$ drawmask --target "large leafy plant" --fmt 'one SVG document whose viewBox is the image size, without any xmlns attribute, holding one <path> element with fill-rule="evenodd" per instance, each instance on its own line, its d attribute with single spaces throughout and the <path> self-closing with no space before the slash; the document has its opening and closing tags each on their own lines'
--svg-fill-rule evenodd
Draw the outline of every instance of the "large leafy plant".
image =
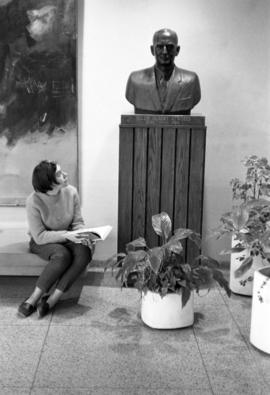
<svg viewBox="0 0 270 395">
<path fill-rule="evenodd" d="M 134 286 L 139 290 L 145 292 L 148 290 L 159 293 L 162 297 L 169 293 L 178 293 L 182 292 L 182 307 L 186 304 L 193 290 L 198 292 L 201 287 L 210 286 L 215 280 L 225 289 L 228 295 L 230 295 L 230 290 L 227 282 L 223 276 L 222 272 L 217 268 L 219 264 L 216 260 L 206 256 L 200 255 L 192 262 L 185 262 L 183 247 L 181 242 L 187 238 L 194 242 L 199 248 L 201 244 L 201 239 L 199 234 L 189 229 L 178 228 L 172 234 L 172 226 L 170 217 L 167 213 L 163 212 L 152 217 L 152 225 L 155 232 L 161 239 L 161 245 L 153 248 L 149 248 L 144 238 L 140 237 L 126 245 L 126 253 L 118 253 L 107 261 L 106 268 L 118 268 L 116 278 L 120 279 L 122 287 L 127 284 L 128 278 L 131 273 L 136 273 L 136 280 Z"/>
<path fill-rule="evenodd" d="M 260 255 L 264 262 L 270 262 L 270 170 L 270 166 L 267 159 L 252 155 L 241 161 L 246 168 L 245 180 L 241 181 L 238 177 L 231 180 L 233 204 L 232 210 L 222 215 L 220 219 L 220 225 L 213 233 L 218 239 L 227 234 L 232 234 L 236 243 L 232 248 L 221 252 L 222 254 L 239 253 L 248 250 L 250 254 L 239 257 L 241 264 L 234 274 L 236 278 L 241 276 L 251 268 L 255 257 Z"/>
</svg>

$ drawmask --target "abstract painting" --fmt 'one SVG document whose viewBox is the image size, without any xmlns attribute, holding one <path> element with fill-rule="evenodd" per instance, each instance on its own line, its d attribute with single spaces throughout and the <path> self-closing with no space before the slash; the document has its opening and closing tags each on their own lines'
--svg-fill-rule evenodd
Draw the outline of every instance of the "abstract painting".
<svg viewBox="0 0 270 395">
<path fill-rule="evenodd" d="M 60 163 L 62 168 L 68 172 L 70 183 L 77 186 L 78 182 L 78 144 L 76 56 L 77 52 L 77 15 L 76 0 L 0 0 L 0 205 L 24 205 L 26 196 L 32 191 L 31 178 L 33 169 L 37 163 L 44 159 L 55 160 Z"/>
</svg>

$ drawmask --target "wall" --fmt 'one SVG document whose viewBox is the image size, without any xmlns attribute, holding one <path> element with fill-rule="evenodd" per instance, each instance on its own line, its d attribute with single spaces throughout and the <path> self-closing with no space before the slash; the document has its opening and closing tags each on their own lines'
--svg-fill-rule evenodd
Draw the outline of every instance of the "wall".
<svg viewBox="0 0 270 395">
<path fill-rule="evenodd" d="M 178 32 L 181 48 L 180 54 L 176 60 L 178 66 L 196 71 L 200 77 L 202 92 L 202 100 L 193 112 L 205 115 L 207 126 L 206 164 L 205 173 L 204 234 L 217 225 L 219 216 L 231 207 L 231 195 L 229 182 L 232 177 L 242 175 L 243 171 L 240 160 L 251 153 L 270 158 L 269 151 L 270 97 L 269 59 L 270 47 L 270 2 L 266 0 L 149 0 L 79 0 L 79 73 L 80 99 L 81 188 L 83 213 L 88 225 L 96 225 L 109 223 L 114 226 L 114 231 L 107 241 L 98 246 L 95 259 L 103 259 L 116 250 L 118 182 L 118 127 L 121 114 L 134 112 L 124 96 L 126 81 L 131 71 L 152 65 L 154 61 L 149 48 L 154 31 L 164 27 L 168 27 Z M 22 209 L 1 208 L 0 215 L 13 221 L 24 215 Z M 216 255 L 218 250 L 223 247 L 222 243 L 208 241 L 205 245 L 206 252 Z"/>
</svg>

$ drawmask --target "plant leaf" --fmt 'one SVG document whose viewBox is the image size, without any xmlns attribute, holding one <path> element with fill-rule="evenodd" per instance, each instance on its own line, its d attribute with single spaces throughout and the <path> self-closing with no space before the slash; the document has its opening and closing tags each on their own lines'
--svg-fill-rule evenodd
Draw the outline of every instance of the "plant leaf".
<svg viewBox="0 0 270 395">
<path fill-rule="evenodd" d="M 145 248 L 146 246 L 146 242 L 144 238 L 142 237 L 140 237 L 128 243 L 126 247 L 127 251 L 134 251 L 139 248 Z"/>
<path fill-rule="evenodd" d="M 244 205 L 249 209 L 258 208 L 264 206 L 268 206 L 270 205 L 270 201 L 265 199 L 253 199 L 249 201 Z"/>
<path fill-rule="evenodd" d="M 238 269 L 234 271 L 235 278 L 238 278 L 248 271 L 251 267 L 253 262 L 253 258 L 252 256 L 248 256 L 248 257 L 244 259 L 244 260 Z"/>
<path fill-rule="evenodd" d="M 200 249 L 201 245 L 201 238 L 200 234 L 195 232 L 190 229 L 186 228 L 178 228 L 174 231 L 174 235 L 171 237 L 178 240 L 180 240 L 188 238 L 194 242 Z"/>
<path fill-rule="evenodd" d="M 181 242 L 179 240 L 175 239 L 172 237 L 163 247 L 172 252 L 178 255 L 183 251 L 183 248 Z"/>
<path fill-rule="evenodd" d="M 193 232 L 193 231 L 187 228 L 177 228 L 174 232 L 173 238 L 178 239 L 176 240 L 181 240 L 186 238 L 190 236 Z"/>
<path fill-rule="evenodd" d="M 234 228 L 238 231 L 239 231 L 245 227 L 248 221 L 249 217 L 249 212 L 247 208 L 243 205 L 239 205 L 241 206 L 235 206 L 231 214 L 232 224 L 233 222 Z"/>
<path fill-rule="evenodd" d="M 213 277 L 219 284 L 222 288 L 224 288 L 228 296 L 231 296 L 231 291 L 229 287 L 228 281 L 224 278 L 223 273 L 219 270 L 214 269 L 213 272 Z"/>
<path fill-rule="evenodd" d="M 199 233 L 193 232 L 192 233 L 188 238 L 195 243 L 195 245 L 199 248 L 201 248 L 201 235 Z"/>
<path fill-rule="evenodd" d="M 157 274 L 158 272 L 164 256 L 163 249 L 162 247 L 156 247 L 152 249 L 151 249 L 149 253 L 149 257 L 152 269 Z"/>
<path fill-rule="evenodd" d="M 170 217 L 169 216 L 166 212 L 162 212 L 158 214 L 152 216 L 152 224 L 153 228 L 156 233 L 157 234 L 163 238 L 165 242 L 167 241 L 171 233 L 172 226 Z"/>
<path fill-rule="evenodd" d="M 144 250 L 138 250 L 136 251 L 130 251 L 128 254 L 128 256 L 132 259 L 137 262 L 143 261 L 147 256 L 148 258 L 148 253 Z"/>
<path fill-rule="evenodd" d="M 220 266 L 220 263 L 216 260 L 208 256 L 202 255 L 202 254 L 195 258 L 200 261 L 202 266 L 205 266 L 209 268 L 213 269 Z"/>
<path fill-rule="evenodd" d="M 263 235 L 261 239 L 262 244 L 265 249 L 269 250 L 270 246 L 270 230 L 266 230 Z"/>
<path fill-rule="evenodd" d="M 123 261 L 126 256 L 126 254 L 124 253 L 117 253 L 113 255 L 113 256 L 106 260 L 104 267 L 104 271 L 105 273 L 108 268 L 114 269 L 114 268 L 119 266 Z"/>
<path fill-rule="evenodd" d="M 182 293 L 182 309 L 185 306 L 189 299 L 191 294 L 191 290 L 190 289 L 186 287 L 182 287 L 181 289 Z"/>
<path fill-rule="evenodd" d="M 122 278 L 121 279 L 121 283 L 123 284 L 126 280 L 130 272 L 135 271 L 144 271 L 146 266 L 147 266 L 148 254 L 146 251 L 142 250 L 139 250 L 135 251 L 131 251 L 125 256 L 122 267 L 121 267 L 116 275 L 116 279 Z M 149 267 L 149 262 L 148 265 Z"/>
<path fill-rule="evenodd" d="M 247 248 L 241 247 L 234 247 L 226 250 L 222 250 L 220 253 L 220 255 L 226 255 L 234 253 L 239 253 L 245 250 Z"/>
</svg>

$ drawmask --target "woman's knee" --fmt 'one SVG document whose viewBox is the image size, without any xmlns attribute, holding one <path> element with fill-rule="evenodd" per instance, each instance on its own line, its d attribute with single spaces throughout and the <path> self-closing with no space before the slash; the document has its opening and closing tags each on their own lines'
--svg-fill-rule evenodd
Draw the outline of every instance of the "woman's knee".
<svg viewBox="0 0 270 395">
<path fill-rule="evenodd" d="M 55 263 L 56 264 L 62 265 L 67 267 L 68 266 L 72 263 L 72 255 L 68 249 L 63 246 L 63 248 L 59 249 L 51 254 L 50 257 L 50 261 Z"/>
<path fill-rule="evenodd" d="M 80 244 L 75 244 L 73 250 L 73 261 L 80 262 L 81 264 L 86 266 L 91 260 L 92 259 L 92 255 L 91 251 L 87 246 Z"/>
</svg>

